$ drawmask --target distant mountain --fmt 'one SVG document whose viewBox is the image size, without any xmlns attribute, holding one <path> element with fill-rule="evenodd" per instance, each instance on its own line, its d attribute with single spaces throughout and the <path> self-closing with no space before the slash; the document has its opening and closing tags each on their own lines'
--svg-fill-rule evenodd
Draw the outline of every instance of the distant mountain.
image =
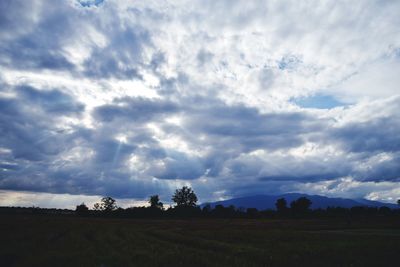
<svg viewBox="0 0 400 267">
<path fill-rule="evenodd" d="M 226 207 L 233 205 L 237 208 L 256 208 L 259 210 L 272 209 L 276 209 L 275 204 L 277 199 L 281 198 L 285 198 L 289 207 L 291 202 L 301 197 L 306 197 L 311 200 L 312 204 L 311 208 L 316 209 L 320 208 L 324 209 L 328 207 L 337 207 L 350 208 L 355 206 L 359 206 L 380 207 L 385 206 L 391 208 L 398 208 L 398 205 L 389 203 L 384 203 L 376 201 L 372 201 L 364 199 L 358 199 L 332 198 L 327 197 L 318 195 L 310 195 L 298 193 L 287 193 L 289 194 L 275 195 L 259 195 L 237 198 L 221 201 L 206 203 L 204 203 L 200 206 L 203 207 L 208 204 L 213 208 L 217 205 L 222 205 Z"/>
</svg>

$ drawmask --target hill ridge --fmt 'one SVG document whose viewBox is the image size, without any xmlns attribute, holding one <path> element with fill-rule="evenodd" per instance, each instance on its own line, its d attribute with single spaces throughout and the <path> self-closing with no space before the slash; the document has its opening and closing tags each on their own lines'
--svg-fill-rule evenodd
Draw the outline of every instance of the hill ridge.
<svg viewBox="0 0 400 267">
<path fill-rule="evenodd" d="M 229 206 L 233 205 L 237 208 L 256 208 L 260 210 L 271 209 L 275 209 L 275 203 L 277 199 L 281 198 L 285 198 L 290 207 L 290 203 L 300 197 L 305 197 L 309 198 L 312 202 L 311 209 L 317 209 L 321 208 L 324 209 L 328 207 L 338 207 L 349 208 L 357 206 L 377 207 L 381 207 L 385 206 L 391 208 L 399 208 L 398 205 L 391 203 L 387 203 L 376 201 L 364 199 L 355 199 L 336 197 L 329 197 L 318 195 L 311 195 L 303 193 L 297 193 L 288 193 L 276 195 L 269 195 L 259 194 L 251 196 L 246 196 L 229 199 L 221 201 L 209 202 L 202 203 L 200 206 L 203 207 L 208 204 L 213 208 L 217 205 Z"/>
</svg>

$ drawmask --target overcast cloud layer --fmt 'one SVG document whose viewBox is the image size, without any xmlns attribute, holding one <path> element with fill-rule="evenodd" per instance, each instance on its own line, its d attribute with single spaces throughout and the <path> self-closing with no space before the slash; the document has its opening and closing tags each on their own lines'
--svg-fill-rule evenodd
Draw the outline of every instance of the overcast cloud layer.
<svg viewBox="0 0 400 267">
<path fill-rule="evenodd" d="M 20 1 L 2 0 L 0 4 L 0 190 L 0 204 L 24 204 L 29 199 L 48 199 L 49 193 L 61 194 L 55 206 L 68 206 L 80 196 L 90 202 L 94 196 L 109 195 L 121 199 L 145 199 L 151 194 L 160 194 L 162 199 L 168 202 L 174 189 L 183 185 L 191 185 L 203 201 L 257 194 L 274 194 L 288 192 L 301 192 L 343 197 L 366 198 L 394 202 L 400 195 L 400 1 L 257 1 L 114 1 L 110 0 L 50 1 Z"/>
</svg>

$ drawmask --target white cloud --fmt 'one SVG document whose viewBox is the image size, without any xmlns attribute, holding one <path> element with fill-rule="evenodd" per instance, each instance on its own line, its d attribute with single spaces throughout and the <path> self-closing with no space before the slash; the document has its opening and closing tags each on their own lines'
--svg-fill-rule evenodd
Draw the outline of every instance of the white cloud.
<svg viewBox="0 0 400 267">
<path fill-rule="evenodd" d="M 362 101 L 369 101 L 379 99 L 383 99 L 395 96 L 400 96 L 400 58 L 387 60 L 380 60 L 362 67 L 355 73 L 341 83 L 340 83 L 333 88 L 331 93 L 336 96 L 342 101 L 346 102 L 355 103 Z"/>
<path fill-rule="evenodd" d="M 67 194 L 57 194 L 32 192 L 16 191 L 4 190 L 0 190 L 0 206 L 28 207 L 55 208 L 62 208 L 75 209 L 77 205 L 83 203 L 91 209 L 93 208 L 93 205 L 101 200 L 102 196 L 75 195 Z M 116 199 L 117 205 L 124 208 L 136 206 L 146 206 L 148 205 L 147 201 L 142 200 L 128 199 Z"/>
<path fill-rule="evenodd" d="M 321 190 L 327 180 L 347 178 L 340 183 L 349 196 L 367 195 L 366 188 L 373 190 L 373 182 L 398 184 L 396 161 L 399 157 L 399 94 L 400 4 L 396 2 L 356 1 L 350 5 L 344 1 L 307 2 L 283 1 L 100 1 L 35 2 L 11 1 L 2 3 L 3 30 L 0 34 L 0 99 L 1 103 L 0 128 L 4 134 L 0 139 L 1 157 L 0 189 L 45 191 L 57 193 L 92 194 L 110 194 L 123 197 L 143 197 L 158 190 L 168 196 L 175 186 L 190 184 L 197 187 L 202 197 L 208 200 L 263 190 L 266 183 L 277 190 L 290 190 L 285 181 L 299 184 L 299 190 L 317 190 L 321 193 L 340 194 L 338 190 Z M 309 109 L 296 105 L 292 98 L 326 95 L 350 105 L 323 110 Z M 394 198 L 397 191 L 383 189 L 382 198 Z M 353 186 L 354 183 L 366 183 L 369 187 Z M 30 97 L 23 93 L 29 85 Z M 56 107 L 54 102 L 65 108 L 64 112 Z"/>
</svg>

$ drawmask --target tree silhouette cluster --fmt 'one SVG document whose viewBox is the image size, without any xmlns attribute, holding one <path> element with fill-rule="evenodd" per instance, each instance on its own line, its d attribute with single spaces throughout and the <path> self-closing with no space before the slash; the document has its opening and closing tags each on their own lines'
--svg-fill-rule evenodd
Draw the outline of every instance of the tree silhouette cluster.
<svg viewBox="0 0 400 267">
<path fill-rule="evenodd" d="M 116 200 L 111 197 L 104 197 L 101 199 L 101 203 L 95 203 L 94 206 L 94 210 L 96 210 L 106 212 L 111 212 L 117 209 L 116 202 Z"/>
<path fill-rule="evenodd" d="M 300 216 L 308 214 L 312 210 L 310 210 L 312 202 L 307 198 L 305 197 L 301 197 L 296 200 L 292 201 L 290 204 L 290 208 L 287 207 L 287 202 L 285 198 L 281 198 L 277 200 L 275 204 L 277 212 L 280 215 L 288 215 L 289 213 L 292 215 Z"/>
<path fill-rule="evenodd" d="M 141 218 L 242 218 L 300 218 L 323 217 L 344 217 L 348 218 L 357 217 L 386 216 L 395 216 L 400 217 L 400 209 L 391 209 L 387 207 L 371 207 L 361 206 L 349 208 L 335 207 L 329 207 L 326 209 L 311 209 L 312 202 L 307 197 L 301 197 L 288 204 L 285 198 L 277 199 L 275 204 L 276 210 L 258 210 L 255 208 L 245 208 L 232 206 L 215 205 L 213 208 L 209 203 L 201 207 L 197 205 L 198 198 L 192 188 L 186 186 L 176 190 L 171 199 L 176 205 L 165 209 L 158 195 L 153 195 L 149 197 L 149 207 L 136 207 L 122 208 L 117 206 L 116 200 L 109 196 L 103 197 L 100 202 L 94 204 L 93 209 L 89 209 L 84 203 L 77 205 L 75 211 L 64 209 L 43 209 L 36 207 L 27 208 L 15 207 L 0 207 L 0 213 L 25 213 L 38 214 L 91 216 L 102 217 Z M 400 199 L 398 203 L 400 207 Z"/>
<path fill-rule="evenodd" d="M 283 198 L 277 199 L 275 205 L 277 210 L 258 210 L 255 208 L 238 208 L 232 205 L 227 207 L 220 205 L 212 206 L 208 204 L 204 205 L 202 208 L 196 205 L 198 199 L 192 188 L 186 186 L 176 190 L 171 199 L 176 206 L 165 209 L 158 195 L 150 195 L 148 203 L 151 205 L 147 207 L 132 207 L 124 209 L 116 207 L 116 201 L 110 197 L 103 197 L 100 203 L 96 203 L 93 210 L 89 211 L 87 207 L 85 209 L 82 204 L 77 206 L 76 213 L 80 215 L 92 215 L 103 216 L 108 215 L 124 217 L 148 218 L 155 217 L 159 218 L 178 217 L 230 218 L 291 218 L 345 216 L 367 216 L 376 215 L 378 216 L 399 214 L 399 210 L 392 210 L 386 207 L 376 208 L 366 207 L 362 206 L 349 209 L 337 207 L 332 207 L 325 209 L 311 210 L 312 202 L 306 197 L 301 197 L 289 203 Z"/>
</svg>

